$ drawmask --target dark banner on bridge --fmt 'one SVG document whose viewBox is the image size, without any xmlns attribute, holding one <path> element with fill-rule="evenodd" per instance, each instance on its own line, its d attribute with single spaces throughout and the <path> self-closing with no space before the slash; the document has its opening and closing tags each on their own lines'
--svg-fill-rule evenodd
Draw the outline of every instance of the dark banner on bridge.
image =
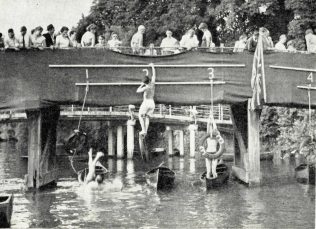
<svg viewBox="0 0 316 229">
<path fill-rule="evenodd" d="M 172 56 L 162 57 L 153 57 L 131 56 L 106 50 L 88 49 L 74 49 L 70 50 L 25 51 L 0 53 L 0 109 L 31 109 L 50 105 L 55 103 L 62 104 L 76 104 L 82 102 L 86 86 L 79 86 L 75 84 L 86 82 L 86 69 L 88 69 L 89 83 L 122 83 L 123 85 L 110 86 L 100 85 L 90 85 L 86 105 L 106 106 L 110 105 L 141 104 L 142 96 L 136 93 L 137 85 L 142 79 L 144 74 L 142 65 L 153 63 L 157 66 L 157 83 L 164 83 L 157 85 L 155 98 L 157 103 L 175 104 L 206 104 L 210 103 L 211 90 L 209 76 L 210 72 L 209 67 L 213 68 L 217 83 L 214 87 L 214 96 L 215 102 L 233 104 L 245 101 L 253 95 L 250 85 L 253 57 L 252 53 L 235 53 L 231 54 L 215 53 L 189 52 Z M 265 66 L 267 102 L 271 104 L 307 106 L 308 102 L 307 91 L 302 89 L 298 89 L 297 86 L 306 84 L 308 72 L 276 68 L 272 66 L 291 66 L 310 69 L 316 69 L 316 55 L 289 54 L 283 53 L 265 54 Z M 316 107 L 316 92 L 312 92 L 312 102 Z M 124 67 L 107 67 L 103 65 L 124 65 Z M 125 65 L 141 65 L 138 67 L 130 67 Z"/>
</svg>

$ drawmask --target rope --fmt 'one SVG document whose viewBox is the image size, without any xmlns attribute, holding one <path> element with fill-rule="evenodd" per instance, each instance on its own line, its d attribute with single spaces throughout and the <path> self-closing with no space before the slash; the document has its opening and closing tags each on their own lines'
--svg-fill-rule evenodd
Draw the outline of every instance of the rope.
<svg viewBox="0 0 316 229">
<path fill-rule="evenodd" d="M 78 128 L 76 129 L 80 130 L 81 120 L 82 120 L 82 116 L 86 101 L 87 96 L 89 89 L 89 80 L 88 82 L 89 77 L 88 73 L 88 69 L 86 69 L 86 75 L 87 83 L 85 91 L 85 94 L 82 107 L 79 119 Z"/>
<path fill-rule="evenodd" d="M 83 114 L 83 112 L 85 105 L 87 96 L 89 89 L 89 80 L 88 82 L 89 77 L 88 73 L 88 69 L 86 69 L 86 75 L 87 83 L 86 87 L 85 92 L 83 103 L 81 110 L 81 111 L 80 115 L 77 129 L 79 135 L 80 130 L 81 122 Z M 76 156 L 77 152 L 77 150 L 75 149 L 73 154 L 70 158 L 70 163 L 72 168 L 74 172 L 78 175 L 80 171 L 77 171 L 76 168 L 75 169 L 73 162 L 74 164 L 74 157 Z"/>
<path fill-rule="evenodd" d="M 309 84 L 308 94 L 309 108 L 309 112 L 308 110 L 309 116 L 309 134 L 311 138 L 311 141 L 313 141 L 313 137 L 312 122 L 312 116 L 311 101 L 311 89 L 310 91 L 311 84 Z"/>
</svg>

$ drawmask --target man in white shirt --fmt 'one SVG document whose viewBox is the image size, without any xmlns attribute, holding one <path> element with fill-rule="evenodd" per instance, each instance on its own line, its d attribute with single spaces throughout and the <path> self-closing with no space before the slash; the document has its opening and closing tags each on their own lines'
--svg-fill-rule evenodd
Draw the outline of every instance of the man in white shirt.
<svg viewBox="0 0 316 229">
<path fill-rule="evenodd" d="M 191 29 L 183 36 L 182 37 L 182 38 L 180 42 L 180 46 L 187 49 L 188 50 L 192 50 L 190 49 L 194 48 L 198 47 L 199 42 L 196 35 L 195 34 L 194 30 L 192 29 Z"/>
<path fill-rule="evenodd" d="M 287 38 L 285 34 L 282 34 L 280 37 L 278 42 L 276 43 L 275 48 L 276 50 L 281 51 L 285 51 L 287 50 L 285 46 L 285 45 Z"/>
<path fill-rule="evenodd" d="M 311 29 L 307 29 L 309 30 L 306 30 L 305 34 L 305 38 L 307 47 L 307 51 L 311 53 L 316 53 L 316 36 Z"/>
<path fill-rule="evenodd" d="M 179 42 L 173 37 L 172 36 L 172 32 L 169 30 L 167 30 L 166 33 L 167 37 L 163 39 L 160 46 L 162 49 L 163 56 L 164 55 L 168 54 L 172 54 L 178 51 L 177 47 L 179 46 Z"/>
<path fill-rule="evenodd" d="M 22 26 L 20 31 L 21 33 L 21 34 L 17 39 L 19 43 L 19 48 L 24 49 L 30 49 L 31 43 L 31 38 L 29 34 L 27 34 L 27 28 L 24 26 Z"/>
<path fill-rule="evenodd" d="M 12 28 L 11 27 L 8 31 L 8 36 L 4 41 L 5 45 L 5 49 L 8 50 L 14 50 L 18 51 L 19 49 L 19 45 L 18 41 L 15 37 L 15 36 L 14 32 Z"/>
<path fill-rule="evenodd" d="M 133 53 L 137 54 L 141 54 L 143 50 L 143 35 L 145 32 L 145 27 L 142 25 L 141 24 L 138 28 L 138 29 L 137 33 L 134 34 L 131 40 L 131 47 L 133 51 Z"/>
</svg>

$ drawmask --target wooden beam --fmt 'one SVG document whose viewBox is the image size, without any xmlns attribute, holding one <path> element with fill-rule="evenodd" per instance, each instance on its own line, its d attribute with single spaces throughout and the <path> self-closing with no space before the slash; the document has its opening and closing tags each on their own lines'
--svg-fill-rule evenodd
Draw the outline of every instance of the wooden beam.
<svg viewBox="0 0 316 229">
<path fill-rule="evenodd" d="M 28 128 L 28 173 L 26 177 L 26 184 L 27 188 L 35 188 L 37 189 L 47 185 L 52 182 L 56 182 L 58 177 L 58 173 L 56 170 L 56 147 L 57 127 L 60 111 L 58 106 L 52 107 L 26 111 L 27 116 Z"/>
</svg>

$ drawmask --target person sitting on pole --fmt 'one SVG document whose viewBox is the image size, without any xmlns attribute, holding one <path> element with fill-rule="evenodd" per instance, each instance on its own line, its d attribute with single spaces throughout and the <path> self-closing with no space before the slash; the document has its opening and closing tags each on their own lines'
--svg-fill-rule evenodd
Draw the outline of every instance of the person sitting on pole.
<svg viewBox="0 0 316 229">
<path fill-rule="evenodd" d="M 152 75 L 151 79 L 146 75 L 142 83 L 138 88 L 136 92 L 139 93 L 144 93 L 143 96 L 143 101 L 139 110 L 139 119 L 142 130 L 140 133 L 142 135 L 146 135 L 147 133 L 148 128 L 149 124 L 149 119 L 152 114 L 153 114 L 155 107 L 154 97 L 155 87 L 155 81 L 156 75 L 154 65 L 152 62 L 150 65 L 152 69 Z M 146 69 L 147 73 L 149 72 Z"/>
</svg>

